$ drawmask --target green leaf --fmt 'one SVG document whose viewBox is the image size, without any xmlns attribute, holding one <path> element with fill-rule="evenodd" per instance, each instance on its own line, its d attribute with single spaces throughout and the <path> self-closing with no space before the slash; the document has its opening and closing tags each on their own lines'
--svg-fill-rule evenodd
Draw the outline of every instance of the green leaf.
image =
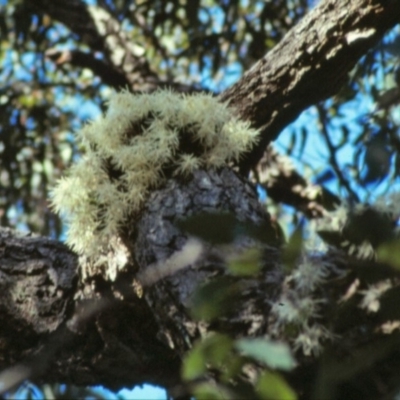
<svg viewBox="0 0 400 400">
<path fill-rule="evenodd" d="M 242 372 L 243 365 L 245 364 L 246 360 L 241 356 L 240 356 L 230 353 L 229 358 L 224 365 L 220 372 L 220 376 L 219 377 L 220 381 L 224 383 L 228 383 Z"/>
<path fill-rule="evenodd" d="M 274 341 L 264 338 L 258 338 L 256 339 L 241 339 L 236 342 L 235 346 L 242 354 L 255 360 L 273 369 L 290 370 L 296 366 L 296 362 L 291 353 L 289 346 L 284 343 Z"/>
<path fill-rule="evenodd" d="M 367 172 L 363 179 L 364 183 L 379 182 L 387 176 L 390 169 L 391 163 L 392 154 L 386 141 L 384 135 L 378 135 L 369 141 L 366 146 L 364 161 Z"/>
<path fill-rule="evenodd" d="M 207 369 L 206 366 L 205 358 L 203 349 L 199 346 L 196 346 L 188 353 L 183 361 L 182 368 L 182 376 L 184 380 L 193 380 L 201 377 L 205 374 Z"/>
<path fill-rule="evenodd" d="M 228 263 L 228 267 L 231 272 L 235 275 L 242 276 L 249 276 L 256 275 L 260 271 L 261 265 L 260 261 L 262 253 L 259 248 L 252 248 L 243 252 L 237 257 L 236 257 Z"/>
<path fill-rule="evenodd" d="M 275 373 L 265 371 L 260 377 L 256 385 L 256 390 L 260 396 L 264 400 L 297 400 L 297 395 L 293 390 L 281 376 Z"/>
<path fill-rule="evenodd" d="M 262 243 L 276 243 L 280 241 L 279 236 L 278 227 L 268 221 L 258 225 L 248 221 L 246 222 L 238 221 L 234 213 L 227 212 L 201 212 L 189 217 L 182 219 L 177 222 L 178 227 L 189 234 L 196 236 L 208 242 L 216 245 L 232 243 L 236 237 L 243 235 L 250 237 Z"/>
<path fill-rule="evenodd" d="M 194 397 L 197 399 L 223 400 L 234 399 L 236 398 L 236 396 L 221 385 L 218 385 L 214 383 L 210 383 L 202 383 L 195 386 L 194 393 Z"/>
<path fill-rule="evenodd" d="M 211 212 L 203 212 L 178 221 L 177 226 L 184 231 L 190 234 L 198 237 L 208 242 L 215 244 L 224 244 L 231 243 L 234 239 L 238 226 L 238 222 L 234 214 L 222 212 L 221 213 Z"/>
<path fill-rule="evenodd" d="M 196 343 L 194 347 L 185 358 L 183 364 L 182 375 L 185 380 L 191 380 L 199 378 L 206 374 L 207 367 L 212 367 L 220 370 L 230 363 L 232 358 L 233 342 L 228 336 L 216 333 Z"/>
<path fill-rule="evenodd" d="M 287 245 L 284 249 L 282 256 L 283 263 L 288 271 L 289 272 L 293 270 L 302 250 L 303 240 L 303 236 L 302 227 L 300 226 L 295 229 L 295 230 L 291 236 Z"/>
<path fill-rule="evenodd" d="M 379 261 L 386 263 L 392 266 L 393 268 L 400 269 L 400 239 L 389 241 L 379 246 L 377 250 L 377 257 Z"/>
<path fill-rule="evenodd" d="M 233 341 L 229 336 L 217 333 L 215 333 L 205 339 L 201 342 L 201 346 L 204 351 L 206 360 L 211 366 L 216 367 L 220 367 L 229 360 L 230 357 L 233 350 Z"/>
<path fill-rule="evenodd" d="M 226 277 L 222 277 L 213 280 L 207 283 L 196 290 L 191 299 L 191 314 L 195 319 L 209 321 L 226 314 L 235 307 L 236 301 L 241 290 L 241 286 L 240 283 Z"/>
</svg>

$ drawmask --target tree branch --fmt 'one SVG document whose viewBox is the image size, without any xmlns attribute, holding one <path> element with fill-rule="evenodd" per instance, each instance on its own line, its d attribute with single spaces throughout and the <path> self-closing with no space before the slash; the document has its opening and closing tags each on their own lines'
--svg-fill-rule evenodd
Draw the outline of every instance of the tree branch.
<svg viewBox="0 0 400 400">
<path fill-rule="evenodd" d="M 0 271 L 0 371 L 13 365 L 11 370 L 6 369 L 0 376 L 0 394 L 27 379 L 41 383 L 46 375 L 46 383 L 61 382 L 84 386 L 100 384 L 116 389 L 146 382 L 173 387 L 179 380 L 179 360 L 172 350 L 157 337 L 159 329 L 153 313 L 145 301 L 132 294 L 132 289 L 123 276 L 113 287 L 98 287 L 94 282 L 86 287 L 78 287 L 78 275 L 77 256 L 61 243 L 46 238 L 23 235 L 6 228 L 0 228 L 1 263 Z"/>
<path fill-rule="evenodd" d="M 253 127 L 261 129 L 262 139 L 258 144 L 240 163 L 241 172 L 247 173 L 256 166 L 263 154 L 267 145 L 277 137 L 283 128 L 295 119 L 306 108 L 337 93 L 346 80 L 348 74 L 360 58 L 381 39 L 385 32 L 400 21 L 400 3 L 396 0 L 324 0 L 286 35 L 264 58 L 259 61 L 235 84 L 220 95 L 221 101 L 226 101 L 235 108 L 241 118 L 250 122 Z"/>
<path fill-rule="evenodd" d="M 116 70 L 110 65 L 101 60 L 95 58 L 92 53 L 87 53 L 77 50 L 58 50 L 55 48 L 45 51 L 45 56 L 54 62 L 57 66 L 61 66 L 67 63 L 78 68 L 87 68 L 100 78 L 103 83 L 116 88 L 124 88 L 129 86 L 129 82 L 124 74 L 117 70 Z"/>
<path fill-rule="evenodd" d="M 342 201 L 331 192 L 322 186 L 312 184 L 306 180 L 296 172 L 292 164 L 288 158 L 281 155 L 271 145 L 269 145 L 254 171 L 255 180 L 264 187 L 267 192 L 268 196 L 278 203 L 283 203 L 291 206 L 300 211 L 309 218 L 318 218 L 323 217 L 326 211 L 333 211 Z"/>
</svg>

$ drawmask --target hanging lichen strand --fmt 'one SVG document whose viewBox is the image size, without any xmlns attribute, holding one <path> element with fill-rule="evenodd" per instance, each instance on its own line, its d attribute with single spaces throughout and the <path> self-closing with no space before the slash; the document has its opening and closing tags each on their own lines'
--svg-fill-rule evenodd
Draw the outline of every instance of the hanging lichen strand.
<svg viewBox="0 0 400 400">
<path fill-rule="evenodd" d="M 98 262 L 99 254 L 107 249 L 111 239 L 118 237 L 118 233 L 127 218 L 139 212 L 148 197 L 149 191 L 161 186 L 169 176 L 189 176 L 197 168 L 217 168 L 236 160 L 257 141 L 258 133 L 246 123 L 238 120 L 227 106 L 219 102 L 210 95 L 198 94 L 187 96 L 166 91 L 158 91 L 152 94 L 133 95 L 127 92 L 115 94 L 111 99 L 105 116 L 86 126 L 77 134 L 77 141 L 85 151 L 78 163 L 72 166 L 65 177 L 60 180 L 52 193 L 52 203 L 55 210 L 66 218 L 68 228 L 67 241 L 74 251 L 94 262 Z"/>
</svg>

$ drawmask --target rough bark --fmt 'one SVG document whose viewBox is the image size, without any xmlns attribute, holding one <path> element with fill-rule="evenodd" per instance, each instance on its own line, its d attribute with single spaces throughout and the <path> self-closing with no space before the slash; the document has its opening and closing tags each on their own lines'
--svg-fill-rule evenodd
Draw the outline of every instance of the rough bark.
<svg viewBox="0 0 400 400">
<path fill-rule="evenodd" d="M 199 259 L 166 277 L 153 279 L 155 283 L 144 290 L 146 301 L 138 295 L 131 283 L 137 274 L 132 266 L 113 283 L 95 277 L 84 285 L 78 285 L 77 258 L 62 244 L 47 239 L 26 237 L 18 238 L 6 230 L 1 237 L 3 257 L 0 269 L 0 282 L 4 294 L 0 301 L 0 317 L 1 369 L 17 363 L 17 367 L 0 376 L 0 380 L 9 384 L 16 370 L 21 382 L 25 379 L 48 382 L 63 382 L 79 385 L 92 385 L 101 384 L 113 389 L 149 382 L 171 388 L 179 383 L 180 362 L 190 343 L 199 337 L 198 324 L 188 316 L 190 295 L 198 284 L 213 277 L 227 275 L 223 251 L 206 244 Z M 173 180 L 163 188 L 154 192 L 137 225 L 137 234 L 127 239 L 139 266 L 143 282 L 143 272 L 156 263 L 162 268 L 166 259 L 184 246 L 188 236 L 176 227 L 176 220 L 193 213 L 217 211 L 233 213 L 239 221 L 249 222 L 265 229 L 271 228 L 269 217 L 258 201 L 255 189 L 229 169 L 218 171 L 199 171 L 187 182 Z M 271 299 L 276 297 L 282 277 L 278 262 L 279 256 L 275 247 L 267 246 L 264 253 L 270 256 L 260 277 L 236 280 L 247 290 L 240 294 L 240 316 L 221 322 L 227 330 L 238 335 L 257 330 L 264 331 L 266 323 L 253 328 L 268 311 Z M 256 243 L 253 238 L 239 237 L 233 248 L 244 248 Z M 270 293 L 261 300 L 251 294 Z"/>
<path fill-rule="evenodd" d="M 321 2 L 297 25 L 289 31 L 282 41 L 260 60 L 234 85 L 222 93 L 221 100 L 228 101 L 231 106 L 236 108 L 240 117 L 251 122 L 253 126 L 262 130 L 262 140 L 240 163 L 242 171 L 248 171 L 259 162 L 267 145 L 277 137 L 283 128 L 291 122 L 306 108 L 335 94 L 348 78 L 348 74 L 360 58 L 380 40 L 385 32 L 400 21 L 400 3 L 395 0 L 330 0 Z"/>
<path fill-rule="evenodd" d="M 160 323 L 160 330 L 171 343 L 170 345 L 183 357 L 186 351 L 190 349 L 190 344 L 201 337 L 201 332 L 205 330 L 204 322 L 196 322 L 189 315 L 191 296 L 197 287 L 217 277 L 229 276 L 230 280 L 240 286 L 236 297 L 235 310 L 231 320 L 227 319 L 221 322 L 221 328 L 233 335 L 260 335 L 266 332 L 267 320 L 258 324 L 268 313 L 272 299 L 276 298 L 283 277 L 279 261 L 279 243 L 268 215 L 258 201 L 256 190 L 228 168 L 221 171 L 198 171 L 189 183 L 171 182 L 163 189 L 152 194 L 143 215 L 137 224 L 139 231 L 135 242 L 134 253 L 142 273 L 152 264 L 156 263 L 160 265 L 175 252 L 183 248 L 187 238 L 176 226 L 177 220 L 193 215 L 205 213 L 232 213 L 240 221 L 260 227 L 268 245 L 264 245 L 264 268 L 261 274 L 247 279 L 242 277 L 236 278 L 230 275 L 227 270 L 224 253 L 219 247 L 205 244 L 197 260 L 181 271 L 177 271 L 158 281 L 146 291 L 146 296 Z M 256 239 L 243 235 L 234 236 L 235 227 L 221 227 L 229 232 L 221 232 L 232 236 L 228 252 L 233 253 L 241 249 L 257 245 Z M 218 228 L 211 224 L 204 236 L 213 237 Z M 264 293 L 264 299 L 257 299 L 256 293 Z"/>
<path fill-rule="evenodd" d="M 0 286 L 2 293 L 0 300 L 0 369 L 5 370 L 0 376 L 1 392 L 28 379 L 37 382 L 62 382 L 77 385 L 104 385 L 113 389 L 129 387 L 145 382 L 150 382 L 167 387 L 177 384 L 179 377 L 179 358 L 157 338 L 159 329 L 152 312 L 144 300 L 132 295 L 116 299 L 109 287 L 98 288 L 93 282 L 94 290 L 89 287 L 78 289 L 78 259 L 68 248 L 56 241 L 38 237 L 24 236 L 3 228 L 0 233 L 1 260 L 0 265 Z M 115 286 L 126 293 L 125 285 L 116 282 Z"/>
</svg>

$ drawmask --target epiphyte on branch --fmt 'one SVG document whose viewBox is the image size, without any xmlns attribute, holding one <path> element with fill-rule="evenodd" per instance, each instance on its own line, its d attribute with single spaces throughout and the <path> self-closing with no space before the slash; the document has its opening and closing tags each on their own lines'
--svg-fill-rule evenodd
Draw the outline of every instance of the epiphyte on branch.
<svg viewBox="0 0 400 400">
<path fill-rule="evenodd" d="M 238 120 L 230 108 L 208 94 L 183 95 L 161 90 L 150 94 L 134 95 L 126 91 L 112 95 L 106 115 L 84 127 L 77 135 L 77 140 L 84 152 L 81 158 L 58 183 L 52 193 L 52 204 L 55 210 L 64 216 L 68 225 L 67 242 L 77 253 L 86 257 L 94 264 L 104 264 L 101 254 L 107 254 L 114 243 L 118 243 L 121 230 L 126 222 L 139 213 L 150 192 L 164 184 L 169 176 L 186 176 L 200 168 L 219 168 L 237 160 L 254 145 L 258 137 L 258 132 L 250 127 L 248 123 Z"/>
</svg>

